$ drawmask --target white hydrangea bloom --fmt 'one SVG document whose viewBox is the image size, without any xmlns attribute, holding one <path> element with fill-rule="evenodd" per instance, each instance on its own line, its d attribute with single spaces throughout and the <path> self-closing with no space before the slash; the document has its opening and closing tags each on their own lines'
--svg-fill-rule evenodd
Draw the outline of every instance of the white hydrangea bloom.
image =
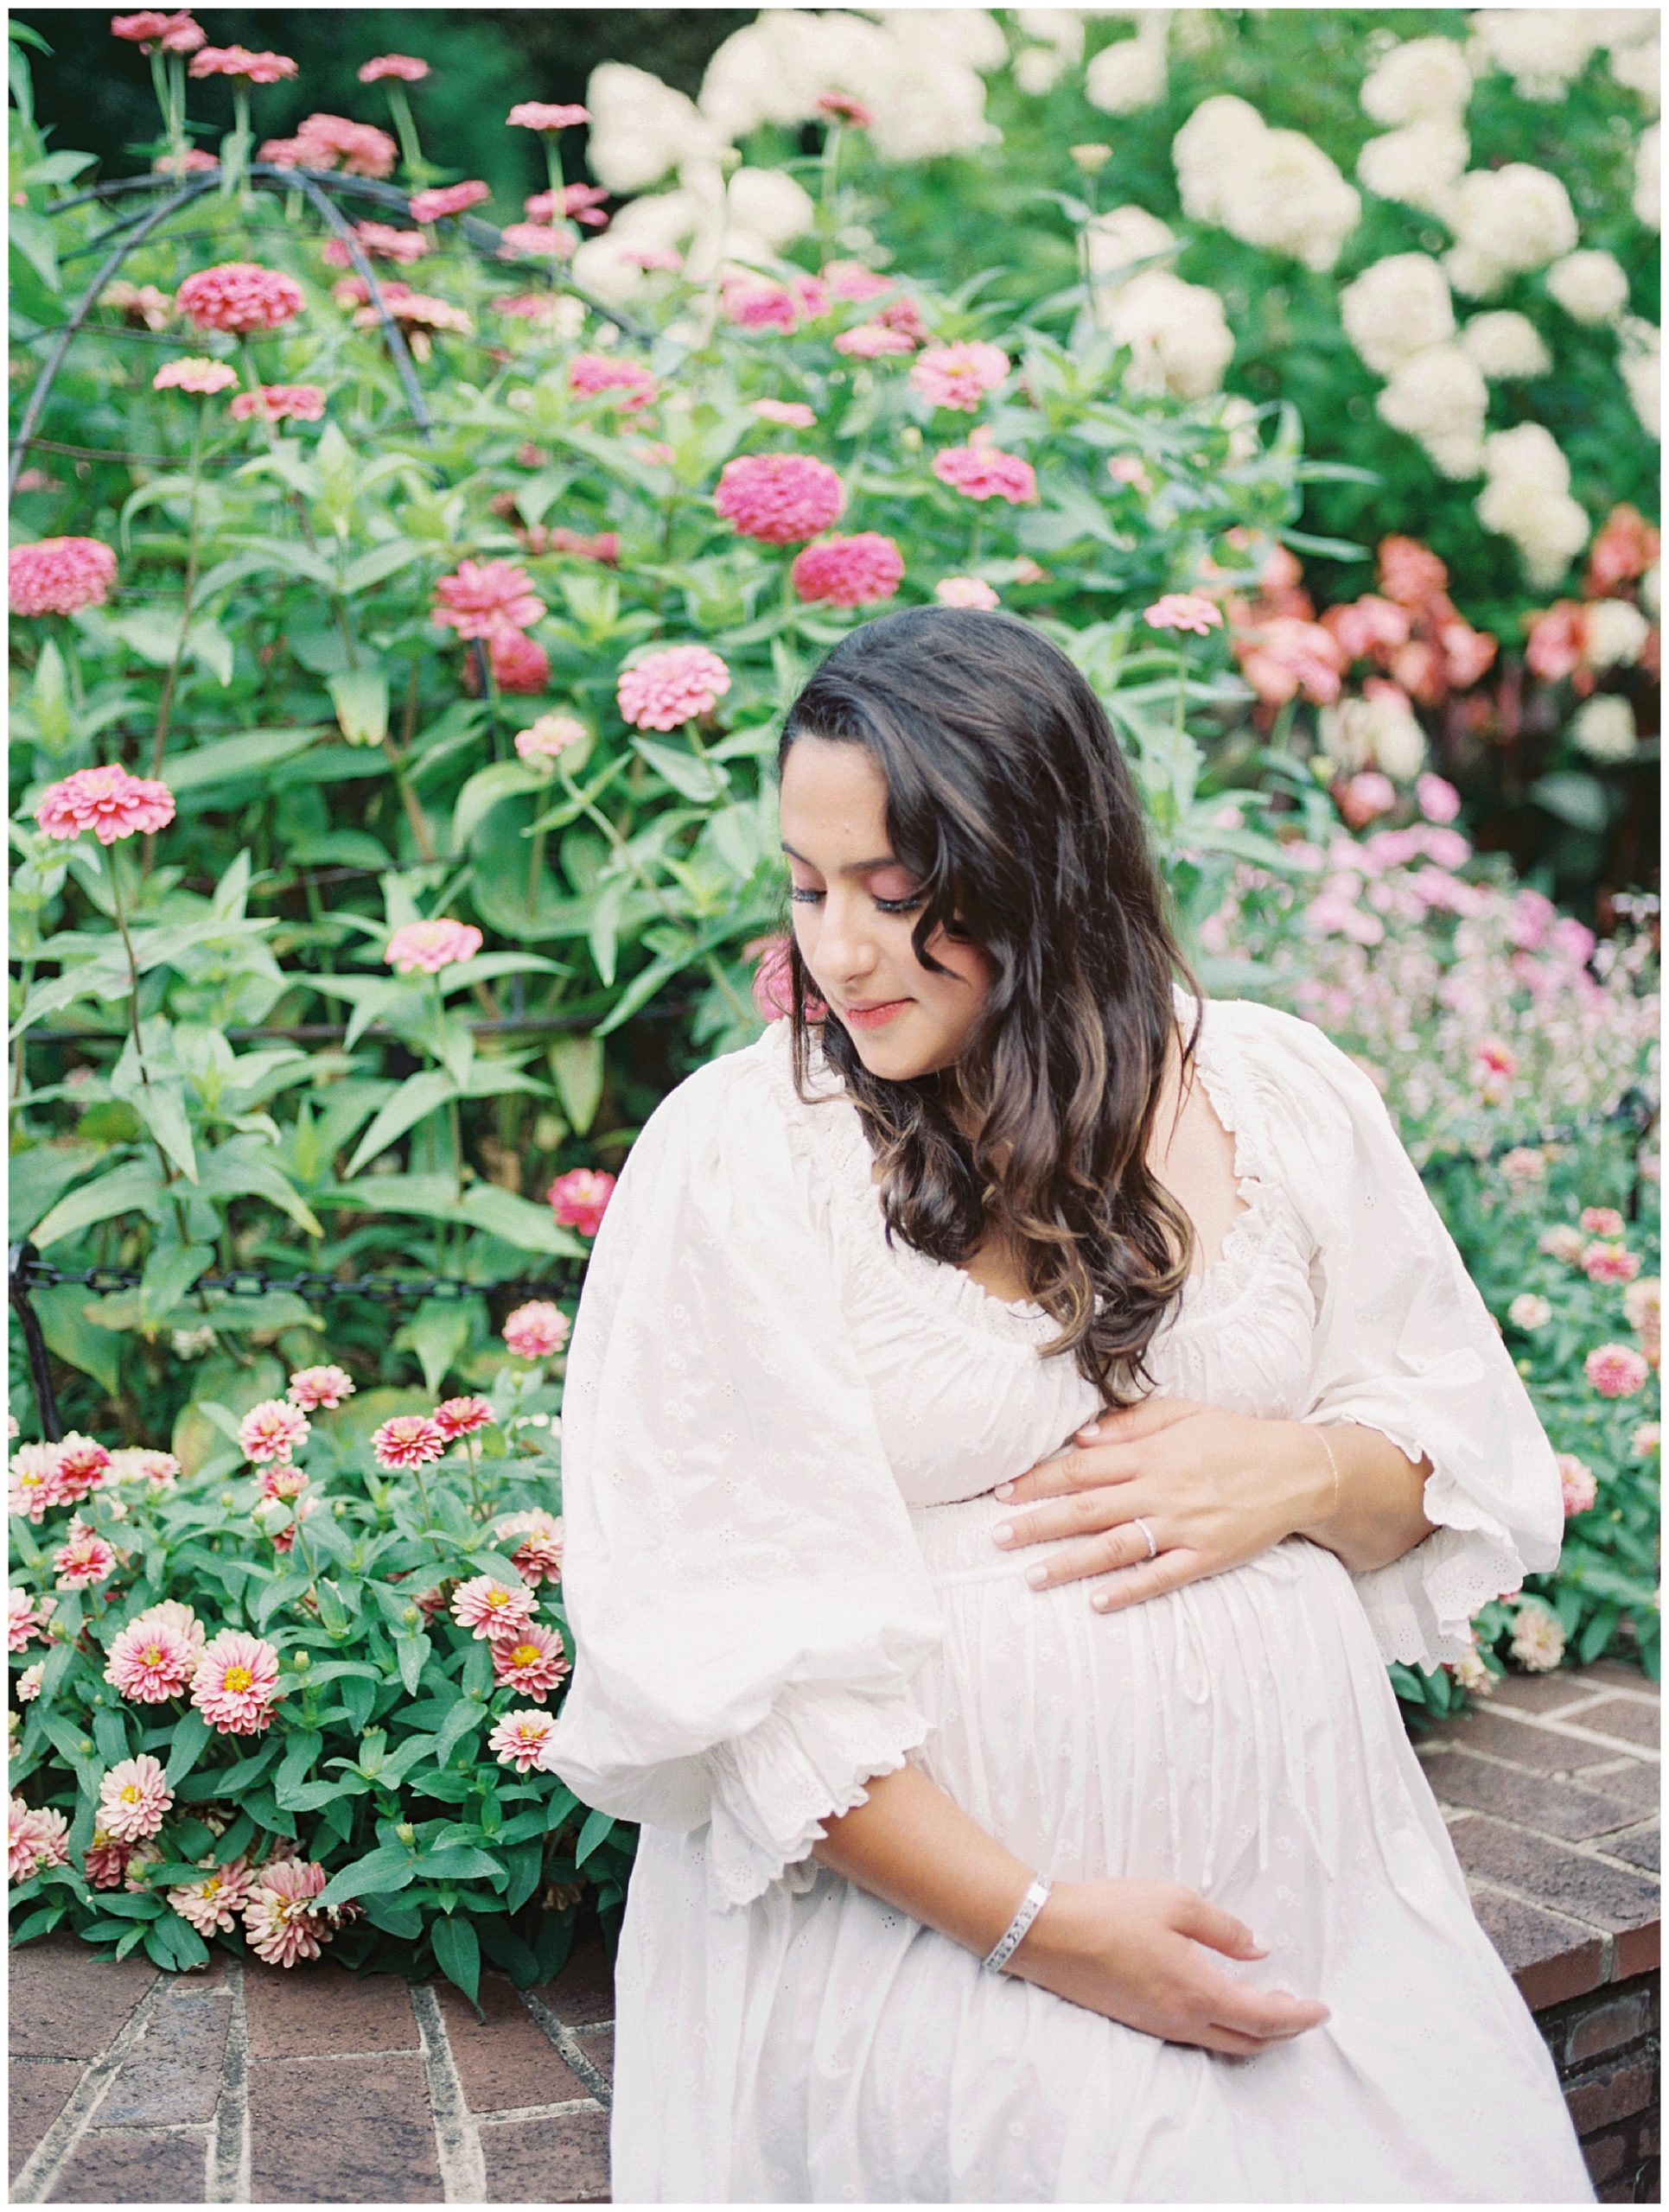
<svg viewBox="0 0 1669 2212">
<path fill-rule="evenodd" d="M 797 180 L 783 170 L 743 166 L 730 177 L 729 191 L 729 214 L 734 223 L 777 249 L 807 232 L 816 219 L 815 203 Z"/>
<path fill-rule="evenodd" d="M 768 122 L 787 127 L 807 119 L 813 111 L 816 94 L 824 86 L 810 84 L 802 63 L 814 14 L 768 10 L 724 40 L 710 58 L 697 101 L 702 113 L 732 143 Z M 783 29 L 799 31 L 798 40 L 784 39 Z"/>
<path fill-rule="evenodd" d="M 613 194 L 636 194 L 658 182 L 671 169 L 689 160 L 716 156 L 726 142 L 723 134 L 685 95 L 645 71 L 612 60 L 597 65 L 588 82 L 584 102 L 591 115 L 587 160 L 598 181 Z"/>
<path fill-rule="evenodd" d="M 1360 197 L 1322 149 L 1300 131 L 1268 129 L 1254 108 L 1233 95 L 1219 95 L 1203 101 L 1174 139 L 1172 148 L 1184 210 L 1194 219 L 1217 223 L 1246 243 L 1291 256 L 1315 270 L 1330 270 L 1360 213 Z"/>
<path fill-rule="evenodd" d="M 1118 115 L 1131 114 L 1155 105 L 1164 97 L 1168 84 L 1168 63 L 1163 19 L 1156 35 L 1143 29 L 1133 38 L 1118 41 L 1102 48 L 1090 61 L 1085 76 L 1085 94 L 1091 105 L 1105 112 Z"/>
<path fill-rule="evenodd" d="M 1228 226 L 1227 210 L 1232 202 L 1237 175 L 1243 174 L 1257 161 L 1265 126 L 1255 109 L 1234 95 L 1210 97 L 1199 105 L 1173 138 L 1172 153 L 1184 213 L 1192 219 Z"/>
<path fill-rule="evenodd" d="M 903 162 L 978 151 L 1000 141 L 1000 133 L 985 118 L 985 85 L 975 68 L 959 64 L 926 44 L 895 54 L 883 96 L 870 101 L 874 119 L 870 133 L 871 145 L 884 161 Z"/>
<path fill-rule="evenodd" d="M 1622 48 L 1655 38 L 1659 19 L 1656 10 L 1624 10 L 1596 9 L 1588 11 L 1588 19 L 1596 47 L 1607 48 L 1614 54 Z"/>
<path fill-rule="evenodd" d="M 1660 437 L 1660 330 L 1640 317 L 1623 316 L 1619 324 L 1620 345 L 1618 367 L 1641 426 L 1654 438 Z"/>
<path fill-rule="evenodd" d="M 1490 380 L 1530 378 L 1546 374 L 1552 367 L 1551 356 L 1532 321 L 1518 312 L 1500 310 L 1475 315 L 1463 326 L 1461 344 L 1485 377 Z"/>
<path fill-rule="evenodd" d="M 1012 73 L 1015 82 L 1019 90 L 1032 97 L 1040 97 L 1050 92 L 1065 73 L 1067 63 L 1055 48 L 1042 45 L 1022 47 L 1014 57 Z"/>
<path fill-rule="evenodd" d="M 1054 50 L 1065 67 L 1081 60 L 1085 41 L 1085 10 L 1055 8 L 1028 8 L 1016 10 L 1017 23 L 1028 39 L 1034 40 Z"/>
<path fill-rule="evenodd" d="M 898 49 L 920 60 L 935 58 L 960 64 L 982 73 L 1000 68 L 1008 60 L 1009 50 L 1005 35 L 991 11 L 975 9 L 923 10 L 904 9 L 881 12 L 877 18 Z"/>
<path fill-rule="evenodd" d="M 1496 7 L 1478 11 L 1468 19 L 1474 35 L 1492 65 L 1511 73 L 1518 94 L 1527 100 L 1558 99 L 1579 74 L 1599 42 L 1591 13 L 1584 10 L 1523 10 Z"/>
<path fill-rule="evenodd" d="M 1373 696 L 1348 697 L 1322 709 L 1318 716 L 1318 733 L 1322 751 L 1347 775 L 1373 766 L 1398 781 L 1412 780 L 1425 763 L 1425 737 L 1405 697 L 1386 691 Z"/>
<path fill-rule="evenodd" d="M 1642 135 L 1636 150 L 1635 181 L 1631 206 L 1638 220 L 1649 228 L 1660 229 L 1660 125 L 1653 123 Z"/>
<path fill-rule="evenodd" d="M 1660 616 L 1660 566 L 1655 563 L 1641 578 L 1640 585 L 1640 603 L 1649 615 L 1655 620 Z"/>
<path fill-rule="evenodd" d="M 1491 435 L 1484 442 L 1484 467 L 1488 480 L 1474 505 L 1483 525 L 1514 542 L 1527 582 L 1537 590 L 1551 590 L 1561 582 L 1571 561 L 1587 545 L 1591 528 L 1585 511 L 1569 493 L 1569 463 L 1550 433 L 1539 424 L 1527 423 Z"/>
<path fill-rule="evenodd" d="M 1459 479 L 1478 473 L 1482 462 L 1482 433 L 1487 403 L 1487 387 L 1479 369 L 1458 344 L 1447 343 L 1426 346 L 1398 366 L 1376 401 L 1379 414 L 1390 425 L 1416 438 L 1443 475 Z"/>
<path fill-rule="evenodd" d="M 1456 120 L 1431 116 L 1366 141 L 1358 158 L 1356 174 L 1360 184 L 1378 196 L 1417 208 L 1448 221 L 1454 209 L 1456 188 L 1469 161 L 1470 144 L 1466 131 Z"/>
<path fill-rule="evenodd" d="M 1086 253 L 1092 278 L 1109 295 L 1136 272 L 1131 265 L 1176 245 L 1175 235 L 1163 220 L 1139 207 L 1130 203 L 1092 219 L 1086 226 Z"/>
<path fill-rule="evenodd" d="M 1634 710 L 1628 699 L 1617 694 L 1597 694 L 1582 703 L 1573 716 L 1569 729 L 1574 745 L 1587 757 L 1599 763 L 1613 763 L 1629 759 L 1639 747 Z"/>
<path fill-rule="evenodd" d="M 1338 295 L 1344 330 L 1359 355 L 1377 373 L 1386 377 L 1424 349 L 1443 343 L 1454 336 L 1456 323 L 1448 285 L 1439 264 L 1429 255 L 1412 252 L 1387 257 L 1372 264 Z"/>
<path fill-rule="evenodd" d="M 1566 256 L 1548 269 L 1545 281 L 1549 294 L 1574 321 L 1590 325 L 1609 322 L 1621 314 L 1628 302 L 1628 276 L 1618 261 L 1610 254 L 1596 250 L 1582 250 Z"/>
<path fill-rule="evenodd" d="M 1527 423 L 1491 435 L 1486 443 L 1485 469 L 1492 480 L 1511 480 L 1526 483 L 1532 488 L 1555 493 L 1569 491 L 1570 465 L 1551 434 L 1539 423 Z"/>
<path fill-rule="evenodd" d="M 1254 404 L 1242 395 L 1227 395 L 1223 399 L 1219 415 L 1220 423 L 1229 429 L 1228 460 L 1230 467 L 1240 466 L 1256 457 L 1260 448 L 1257 423 L 1258 410 Z"/>
<path fill-rule="evenodd" d="M 1360 94 L 1361 107 L 1373 120 L 1390 125 L 1405 125 L 1433 118 L 1455 123 L 1465 110 L 1473 89 L 1473 77 L 1462 48 L 1456 41 L 1439 35 L 1410 40 L 1392 48 L 1364 81 Z"/>
<path fill-rule="evenodd" d="M 1615 599 L 1603 599 L 1590 602 L 1586 608 L 1584 657 L 1592 667 L 1600 670 L 1636 664 L 1651 627 L 1645 614 L 1631 601 Z"/>
<path fill-rule="evenodd" d="M 1443 262 L 1454 288 L 1468 296 L 1489 297 L 1513 275 L 1538 270 L 1576 248 L 1578 238 L 1577 223 L 1564 187 L 1558 178 L 1527 163 L 1513 162 L 1497 170 L 1470 170 L 1456 183 L 1450 220 L 1457 242 Z"/>
<path fill-rule="evenodd" d="M 1187 283 L 1166 270 L 1150 269 L 1137 274 L 1117 289 L 1106 308 L 1106 327 L 1115 340 L 1133 348 L 1130 381 L 1132 390 L 1196 399 L 1218 391 L 1235 345 L 1219 296 L 1207 287 Z"/>
<path fill-rule="evenodd" d="M 1661 63 L 1660 43 L 1656 38 L 1647 41 L 1613 48 L 1608 57 L 1611 73 L 1618 83 L 1638 95 L 1654 110 L 1659 105 Z"/>
</svg>

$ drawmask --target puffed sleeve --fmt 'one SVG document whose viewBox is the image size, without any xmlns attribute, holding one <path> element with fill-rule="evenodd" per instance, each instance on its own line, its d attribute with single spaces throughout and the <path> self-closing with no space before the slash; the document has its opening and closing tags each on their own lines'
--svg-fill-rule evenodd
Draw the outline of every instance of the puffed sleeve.
<svg viewBox="0 0 1669 2212">
<path fill-rule="evenodd" d="M 619 1817 L 685 1831 L 710 1823 L 706 1857 L 714 1895 L 726 1905 L 744 1905 L 780 1877 L 801 1891 L 820 1871 L 807 1856 L 826 1820 L 866 1800 L 865 1779 L 898 1769 L 929 1731 L 911 1681 L 943 1634 L 938 1608 L 844 1323 L 818 1208 L 765 1063 L 744 1049 L 689 1077 L 653 1112 L 627 1158 L 593 1246 L 570 1345 L 562 1418 L 564 1595 L 577 1656 L 548 1762 L 584 1802 Z"/>
<path fill-rule="evenodd" d="M 1354 1576 L 1384 1656 L 1431 1669 L 1473 1648 L 1469 1620 L 1484 1603 L 1518 1590 L 1526 1572 L 1549 1572 L 1558 1560 L 1564 1516 L 1555 1456 L 1501 1336 L 1366 1072 L 1309 1022 L 1250 1004 L 1240 1012 L 1260 1068 L 1263 1106 L 1284 1182 L 1313 1238 L 1311 1280 L 1318 1310 L 1304 1420 L 1365 1423 L 1384 1433 L 1413 1464 L 1430 1457 L 1422 1506 L 1436 1529 L 1396 1562 Z"/>
</svg>

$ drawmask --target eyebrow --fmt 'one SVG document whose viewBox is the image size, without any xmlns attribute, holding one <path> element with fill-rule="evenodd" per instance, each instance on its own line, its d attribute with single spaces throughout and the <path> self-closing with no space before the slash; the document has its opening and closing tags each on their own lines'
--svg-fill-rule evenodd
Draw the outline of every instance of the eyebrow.
<svg viewBox="0 0 1669 2212">
<path fill-rule="evenodd" d="M 891 855 L 884 855 L 876 859 L 845 864 L 837 872 L 846 876 L 856 876 L 889 867 L 902 867 L 902 863 Z M 786 840 L 781 840 L 781 849 L 792 857 L 801 861 L 804 865 L 815 868 L 816 864 L 794 849 Z"/>
</svg>

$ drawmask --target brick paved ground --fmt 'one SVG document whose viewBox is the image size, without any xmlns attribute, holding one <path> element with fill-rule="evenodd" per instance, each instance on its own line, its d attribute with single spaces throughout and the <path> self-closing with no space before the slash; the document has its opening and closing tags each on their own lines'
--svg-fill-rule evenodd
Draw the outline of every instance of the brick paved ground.
<svg viewBox="0 0 1669 2212">
<path fill-rule="evenodd" d="M 14 2202 L 568 2202 L 607 2200 L 612 1991 L 608 1957 L 594 1936 L 551 1986 L 522 1994 L 492 1974 L 482 1982 L 483 2023 L 449 1986 L 350 1975 L 326 1964 L 290 1974 L 218 1957 L 205 1974 L 169 1978 L 140 1962 L 102 1963 L 68 1938 L 47 1938 L 10 1958 L 10 2148 Z M 1650 2195 L 1656 2152 L 1655 1984 L 1659 1935 L 1657 1691 L 1637 1673 L 1603 1662 L 1573 1674 L 1512 1679 L 1483 1710 L 1436 1729 L 1418 1746 L 1487 1929 L 1538 2013 L 1559 2059 L 1602 2202 Z"/>
</svg>

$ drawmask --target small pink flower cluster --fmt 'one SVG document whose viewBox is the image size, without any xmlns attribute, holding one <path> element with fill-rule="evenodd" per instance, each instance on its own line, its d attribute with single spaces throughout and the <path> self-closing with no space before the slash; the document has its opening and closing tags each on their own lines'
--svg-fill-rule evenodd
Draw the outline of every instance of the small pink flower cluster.
<svg viewBox="0 0 1669 2212">
<path fill-rule="evenodd" d="M 368 219 L 356 222 L 353 227 L 355 238 L 367 258 L 387 260 L 401 265 L 409 265 L 425 257 L 430 250 L 430 241 L 421 230 L 403 229 Z M 352 255 L 347 239 L 332 237 L 322 247 L 322 258 L 330 266 L 346 269 L 352 266 Z"/>
<path fill-rule="evenodd" d="M 617 404 L 622 413 L 635 413 L 653 402 L 659 397 L 659 385 L 653 375 L 639 362 L 594 353 L 578 353 L 570 359 L 568 372 L 569 390 L 576 395 L 586 397 L 618 392 Z"/>
<path fill-rule="evenodd" d="M 552 714 L 540 716 L 532 724 L 515 734 L 513 744 L 518 757 L 530 765 L 547 763 L 588 737 L 587 727 L 573 715 Z"/>
<path fill-rule="evenodd" d="M 734 273 L 725 278 L 721 288 L 721 302 L 727 321 L 735 327 L 748 329 L 778 329 L 786 334 L 794 333 L 804 321 L 815 321 L 829 311 L 833 297 L 829 287 L 819 277 L 798 271 L 784 283 Z"/>
<path fill-rule="evenodd" d="M 241 421 L 260 416 L 271 421 L 316 422 L 323 417 L 327 396 L 320 386 L 307 385 L 264 385 L 254 391 L 241 391 L 228 404 L 232 418 Z"/>
<path fill-rule="evenodd" d="M 523 203 L 526 213 L 535 222 L 551 222 L 564 217 L 589 228 L 600 229 L 607 226 L 608 217 L 600 209 L 609 195 L 603 188 L 583 183 L 575 183 L 527 197 Z"/>
<path fill-rule="evenodd" d="M 480 563 L 464 559 L 455 572 L 437 579 L 432 619 L 437 625 L 453 627 L 462 639 L 483 639 L 490 641 L 506 631 L 524 632 L 539 620 L 545 612 L 545 602 L 538 597 L 526 572 L 512 563 L 493 560 Z"/>
<path fill-rule="evenodd" d="M 111 33 L 118 39 L 138 44 L 143 51 L 149 51 L 153 45 L 168 53 L 184 54 L 194 53 L 205 44 L 206 35 L 188 10 L 168 11 L 145 10 L 111 16 Z"/>
<path fill-rule="evenodd" d="M 1597 1499 L 1597 1482 L 1589 1465 L 1575 1454 L 1562 1452 L 1556 1456 L 1560 1476 L 1564 1509 L 1566 1518 L 1591 1510 Z"/>
<path fill-rule="evenodd" d="M 650 654 L 621 672 L 617 685 L 617 702 L 622 719 L 639 729 L 670 730 L 710 712 L 731 685 L 730 670 L 720 657 L 704 645 L 690 645 L 669 647 Z"/>
<path fill-rule="evenodd" d="M 258 159 L 280 168 L 302 168 L 327 173 L 340 167 L 343 174 L 379 180 L 392 175 L 398 156 L 398 148 L 390 135 L 378 128 L 334 114 L 316 113 L 303 118 L 293 138 L 269 140 L 258 148 Z"/>
<path fill-rule="evenodd" d="M 252 262 L 227 262 L 194 273 L 181 283 L 175 296 L 177 307 L 197 327 L 239 335 L 274 329 L 294 317 L 305 305 L 301 287 L 283 273 Z"/>
<path fill-rule="evenodd" d="M 139 832 L 150 833 L 164 827 L 175 817 L 175 798 L 166 782 L 135 777 L 118 763 L 79 771 L 49 788 L 35 809 L 35 818 L 46 836 L 70 840 L 91 830 L 105 846 Z"/>
<path fill-rule="evenodd" d="M 528 101 L 513 105 L 506 118 L 506 124 L 541 132 L 556 132 L 590 121 L 589 111 L 583 105 Z"/>
<path fill-rule="evenodd" d="M 1585 1357 L 1583 1371 L 1591 1386 L 1603 1397 L 1614 1399 L 1634 1395 L 1645 1387 L 1651 1371 L 1649 1363 L 1641 1352 L 1628 1345 L 1613 1343 L 1596 1347 Z"/>
<path fill-rule="evenodd" d="M 982 502 L 995 497 L 1016 505 L 1034 501 L 1038 495 L 1035 469 L 1023 458 L 1000 450 L 991 441 L 989 433 L 974 432 L 966 446 L 943 449 L 934 456 L 931 465 L 933 475 L 967 497 Z"/>
<path fill-rule="evenodd" d="M 820 601 L 850 607 L 882 601 L 895 594 L 905 572 L 902 556 L 895 541 L 882 533 L 869 531 L 846 537 L 831 537 L 805 548 L 790 565 L 791 585 L 802 602 Z"/>
<path fill-rule="evenodd" d="M 417 57 L 392 54 L 373 58 L 360 67 L 357 73 L 359 81 L 367 83 L 391 79 L 406 82 L 420 81 L 430 73 L 429 62 Z"/>
<path fill-rule="evenodd" d="M 984 341 L 972 340 L 927 346 L 917 358 L 910 372 L 910 383 L 933 407 L 967 412 L 976 411 L 988 392 L 1000 386 L 1010 372 L 1010 358 L 1000 347 Z"/>
<path fill-rule="evenodd" d="M 290 1969 L 300 1961 L 318 1958 L 322 1947 L 347 1919 L 356 1916 L 360 1908 L 354 1904 L 319 1909 L 314 1902 L 327 1885 L 328 1877 L 323 1866 L 296 1858 L 271 1859 L 252 1878 L 242 1911 L 244 1930 L 252 1951 L 266 1964 Z"/>
<path fill-rule="evenodd" d="M 67 1540 L 53 1556 L 56 1587 L 61 1591 L 92 1587 L 106 1580 L 118 1567 L 118 1554 L 110 1541 L 77 1516 L 73 1516 L 66 1532 Z"/>
<path fill-rule="evenodd" d="M 117 558 L 113 549 L 100 540 L 76 537 L 59 537 L 15 546 L 9 550 L 9 606 L 14 615 L 35 616 L 47 613 L 71 614 L 86 607 L 103 604 L 117 575 Z"/>
<path fill-rule="evenodd" d="M 48 1592 L 35 1599 L 24 1586 L 11 1585 L 8 1590 L 8 1649 L 12 1652 L 23 1651 L 37 1636 L 43 1643 L 48 1641 L 47 1624 L 57 1600 Z"/>
<path fill-rule="evenodd" d="M 250 1736 L 264 1732 L 271 1726 L 272 1705 L 277 1694 L 279 1661 L 277 1649 L 266 1640 L 242 1631 L 225 1629 L 209 1641 L 201 1654 L 192 1678 L 191 1703 L 220 1733 Z"/>
<path fill-rule="evenodd" d="M 812 455 L 798 453 L 773 453 L 736 457 L 723 465 L 714 496 L 715 509 L 742 535 L 774 545 L 801 543 L 814 537 L 843 514 L 846 503 L 846 491 L 836 469 Z"/>
<path fill-rule="evenodd" d="M 1001 604 L 999 594 L 987 581 L 974 576 L 959 575 L 941 579 L 934 585 L 934 597 L 940 604 L 960 608 L 987 611 L 997 608 Z"/>
<path fill-rule="evenodd" d="M 206 1631 L 189 1605 L 166 1599 L 140 1612 L 119 1630 L 108 1648 L 104 1678 L 124 1698 L 141 1704 L 159 1703 L 188 1688 L 206 1649 Z"/>
<path fill-rule="evenodd" d="M 207 1870 L 202 1880 L 168 1890 L 168 1904 L 206 1939 L 233 1930 L 249 1900 L 252 1878 L 246 1860 L 242 1857 L 221 1865 L 210 1857 L 197 1862 Z"/>
<path fill-rule="evenodd" d="M 437 918 L 404 925 L 391 936 L 384 957 L 397 973 L 436 975 L 448 966 L 472 960 L 485 940 L 480 928 L 449 918 Z"/>
<path fill-rule="evenodd" d="M 507 1348 L 516 1356 L 531 1360 L 550 1357 L 563 1350 L 572 1327 L 569 1317 L 551 1300 L 532 1300 L 516 1308 L 507 1317 L 501 1333 Z"/>
<path fill-rule="evenodd" d="M 164 363 L 152 378 L 153 390 L 176 388 L 195 396 L 207 397 L 237 385 L 239 374 L 229 364 L 205 356 L 187 356 Z"/>
<path fill-rule="evenodd" d="M 1166 594 L 1143 611 L 1143 620 L 1150 628 L 1191 632 L 1204 637 L 1213 627 L 1221 627 L 1224 616 L 1214 602 L 1201 594 Z"/>
<path fill-rule="evenodd" d="M 324 1364 L 297 1370 L 290 1376 L 286 1394 L 293 1405 L 303 1411 L 334 1410 L 355 1393 L 356 1386 L 351 1376 L 339 1365 Z"/>
<path fill-rule="evenodd" d="M 806 403 L 761 397 L 749 403 L 751 411 L 765 420 L 794 429 L 811 429 L 817 420 L 814 410 Z"/>
<path fill-rule="evenodd" d="M 576 1228 L 583 1236 L 596 1236 L 618 1179 L 609 1173 L 580 1167 L 558 1174 L 545 1193 L 557 1223 Z"/>
<path fill-rule="evenodd" d="M 293 58 L 270 51 L 252 52 L 239 44 L 223 48 L 202 47 L 192 56 L 188 73 L 194 80 L 216 76 L 243 78 L 252 83 L 266 85 L 293 78 L 297 74 L 297 65 Z"/>
<path fill-rule="evenodd" d="M 450 186 L 423 190 L 410 198 L 407 209 L 415 221 L 426 224 L 461 214 L 491 199 L 489 185 L 480 180 L 470 180 Z"/>
<path fill-rule="evenodd" d="M 536 1590 L 545 1580 L 556 1586 L 561 1578 L 564 1539 L 562 1518 L 536 1508 L 502 1516 L 494 1523 L 494 1541 L 514 1537 L 519 1540 L 510 1554 L 512 1563 L 528 1585 Z"/>
<path fill-rule="evenodd" d="M 74 1506 L 111 1481 L 112 1457 L 104 1445 L 73 1431 L 57 1442 L 23 1445 L 11 1453 L 9 1466 L 9 1513 L 38 1524 L 50 1509 L 67 1505 Z"/>
<path fill-rule="evenodd" d="M 9 1883 L 21 1883 L 48 1867 L 68 1865 L 67 1821 L 63 1813 L 49 1808 L 30 1808 L 20 1796 L 9 1797 L 7 1834 Z"/>
<path fill-rule="evenodd" d="M 530 221 L 508 224 L 501 230 L 497 257 L 503 260 L 530 259 L 563 260 L 573 253 L 579 241 L 577 232 L 570 225 Z"/>
</svg>

